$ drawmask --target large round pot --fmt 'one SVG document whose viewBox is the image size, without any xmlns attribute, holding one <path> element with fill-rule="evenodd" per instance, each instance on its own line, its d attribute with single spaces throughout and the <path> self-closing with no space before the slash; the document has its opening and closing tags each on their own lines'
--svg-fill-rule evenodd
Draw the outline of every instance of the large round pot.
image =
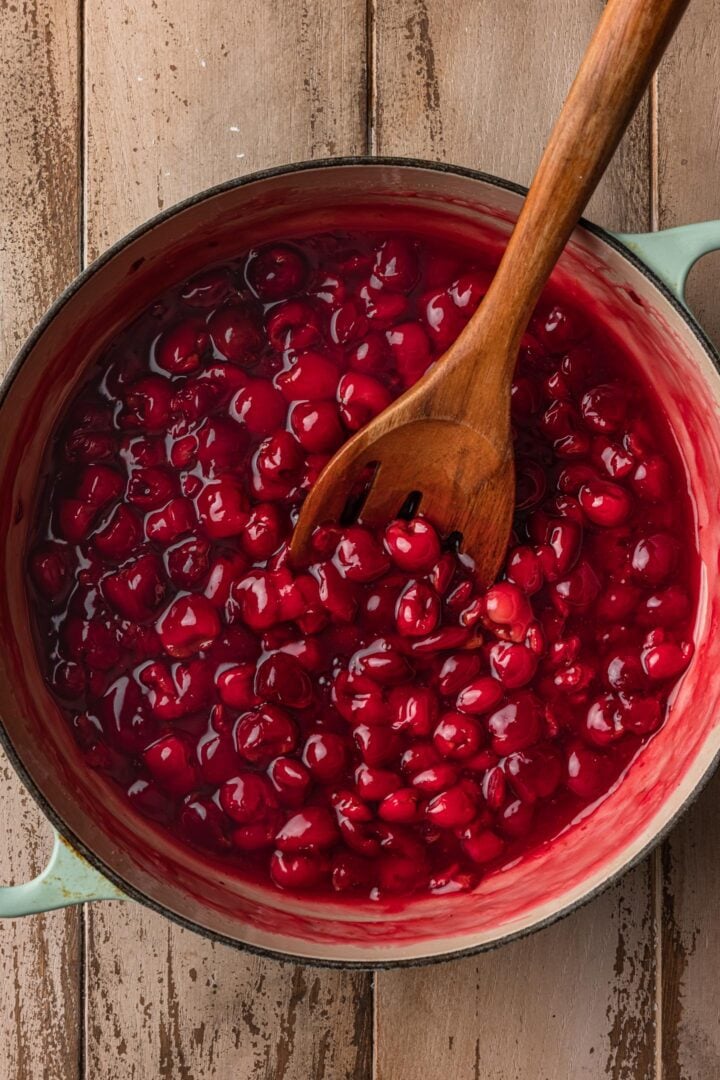
<svg viewBox="0 0 720 1080">
<path fill-rule="evenodd" d="M 24 346 L 5 384 L 0 409 L 0 737 L 20 775 L 60 833 L 49 869 L 30 885 L 0 889 L 0 915 L 15 915 L 88 899 L 124 896 L 141 901 L 199 932 L 268 953 L 325 962 L 373 966 L 435 958 L 489 947 L 542 926 L 582 903 L 639 859 L 685 808 L 712 769 L 720 747 L 720 597 L 718 560 L 720 468 L 720 381 L 715 353 L 681 300 L 686 270 L 701 253 L 720 244 L 720 222 L 623 240 L 585 223 L 576 230 L 553 276 L 559 288 L 594 306 L 600 319 L 629 345 L 654 383 L 675 432 L 693 499 L 703 575 L 694 660 L 674 694 L 668 720 L 614 792 L 546 849 L 483 881 L 472 894 L 419 900 L 406 905 L 310 903 L 247 884 L 217 870 L 128 812 L 119 792 L 83 764 L 68 727 L 45 686 L 35 652 L 25 582 L 24 551 L 46 447 L 56 419 L 86 369 L 121 325 L 133 318 L 159 292 L 205 265 L 270 239 L 335 226 L 397 229 L 417 222 L 500 252 L 520 207 L 524 190 L 498 179 L 459 169 L 409 161 L 376 159 L 317 162 L 257 174 L 204 193 L 159 216 L 115 246 L 77 279 L 49 312 Z M 656 266 L 656 274 L 639 260 L 638 253 Z"/>
</svg>

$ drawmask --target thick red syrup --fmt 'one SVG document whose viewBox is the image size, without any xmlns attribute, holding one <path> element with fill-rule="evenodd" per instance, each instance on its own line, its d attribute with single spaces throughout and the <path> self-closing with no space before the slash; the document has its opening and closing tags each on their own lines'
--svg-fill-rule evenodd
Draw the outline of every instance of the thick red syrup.
<svg viewBox="0 0 720 1080">
<path fill-rule="evenodd" d="M 38 501 L 36 536 L 29 557 L 39 647 L 51 686 L 87 762 L 123 788 L 131 808 L 244 877 L 315 895 L 377 896 L 459 892 L 550 839 L 611 788 L 664 718 L 668 696 L 690 660 L 697 566 L 691 509 L 681 465 L 667 422 L 640 371 L 583 313 L 548 295 L 541 302 L 520 351 L 512 404 L 517 470 L 517 504 L 512 541 L 501 580 L 485 593 L 474 582 L 471 563 L 420 517 L 400 517 L 377 536 L 357 524 L 319 530 L 313 565 L 296 571 L 287 564 L 287 542 L 302 499 L 336 448 L 417 379 L 456 336 L 481 300 L 490 276 L 474 252 L 448 253 L 438 241 L 401 235 L 334 234 L 305 238 L 253 252 L 167 292 L 112 344 L 61 421 L 52 450 L 51 482 Z"/>
</svg>

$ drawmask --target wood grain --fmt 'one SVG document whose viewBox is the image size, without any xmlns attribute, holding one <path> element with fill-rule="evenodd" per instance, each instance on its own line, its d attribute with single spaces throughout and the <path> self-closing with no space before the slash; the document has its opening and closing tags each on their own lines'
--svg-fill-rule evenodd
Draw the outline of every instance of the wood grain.
<svg viewBox="0 0 720 1080">
<path fill-rule="evenodd" d="M 374 151 L 380 154 L 404 154 L 454 162 L 528 184 L 603 6 L 602 0 L 533 0 L 532 4 L 502 0 L 459 0 L 451 5 L 439 0 L 381 0 L 375 22 L 375 108 L 370 123 Z M 649 112 L 646 100 L 633 121 L 588 210 L 588 215 L 613 229 L 649 228 Z"/>
<path fill-rule="evenodd" d="M 191 0 L 155 0 L 151 3 L 118 3 L 113 0 L 86 0 L 87 248 L 91 257 L 139 222 L 184 196 L 238 174 L 294 159 L 362 151 L 365 141 L 365 7 L 359 0 L 336 5 L 314 2 L 199 4 Z M 108 1080 L 155 1077 L 182 1080 L 236 1080 L 240 1078 L 363 1080 L 371 1074 L 371 983 L 368 976 L 315 970 L 256 959 L 185 932 L 138 906 L 107 904 L 89 910 L 87 944 L 87 1076 Z"/>
<path fill-rule="evenodd" d="M 449 1060 L 457 1076 L 497 1080 L 556 1080 L 560 1078 L 650 1080 L 655 1076 L 655 860 L 649 860 L 604 896 L 545 932 L 482 957 L 406 973 L 378 973 L 376 995 L 378 1080 L 411 1080 L 442 1075 Z M 527 183 L 603 6 L 598 0 L 537 0 L 531 6 L 488 0 L 481 5 L 465 0 L 450 6 L 439 0 L 386 0 L 377 11 L 374 145 L 378 153 L 403 153 L 453 161 Z M 650 112 L 645 101 L 591 203 L 589 214 L 610 228 L 641 229 L 650 224 Z"/>
<path fill-rule="evenodd" d="M 78 74 L 78 34 L 76 5 L 68 0 L 0 3 L 0 372 L 4 371 L 30 328 L 45 308 L 77 271 L 79 223 L 77 78 Z M 0 1077 L 6 1080 L 37 1080 L 41 1077 L 76 1078 L 80 1067 L 80 914 L 76 911 L 0 923 Z M 50 848 L 50 828 L 4 757 L 0 754 L 0 883 L 26 881 L 42 869 Z"/>
<path fill-rule="evenodd" d="M 662 1038 L 663 1080 L 712 1080 L 720 1074 L 720 1022 L 716 995 L 720 934 L 716 911 L 720 894 L 720 778 L 715 778 L 663 847 L 662 948 Z M 658 79 L 658 138 L 657 207 L 659 226 L 666 227 L 709 218 L 720 218 L 720 190 L 716 181 L 720 170 L 720 4 L 715 0 L 694 0 Z M 720 346 L 720 312 L 719 295 L 720 253 L 703 259 L 690 276 L 688 298 L 703 325 Z"/>
</svg>

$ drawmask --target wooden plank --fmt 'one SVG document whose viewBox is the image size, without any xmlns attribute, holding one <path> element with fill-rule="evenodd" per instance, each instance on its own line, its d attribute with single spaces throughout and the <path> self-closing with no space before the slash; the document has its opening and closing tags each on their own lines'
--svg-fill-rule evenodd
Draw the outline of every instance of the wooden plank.
<svg viewBox="0 0 720 1080">
<path fill-rule="evenodd" d="M 86 0 L 87 165 L 88 249 L 91 255 L 164 206 L 206 186 L 244 172 L 290 160 L 363 150 L 365 137 L 365 7 L 361 0 L 335 5 L 313 2 L 199 4 L 191 0 L 154 0 L 146 5 Z M 93 908 L 88 917 L 87 1076 L 112 1080 L 129 1077 L 206 1078 L 322 1078 L 364 1080 L 371 1072 L 371 982 L 367 975 L 315 970 L 252 958 L 183 931 L 135 905 L 106 905 Z"/>
<path fill-rule="evenodd" d="M 461 0 L 450 5 L 438 0 L 382 0 L 375 19 L 376 41 L 375 111 L 370 123 L 374 152 L 440 159 L 489 172 L 525 184 L 529 182 L 603 5 L 601 0 L 535 0 L 531 5 L 519 0 Z M 589 208 L 588 215 L 612 229 L 649 227 L 648 169 L 649 141 L 648 107 L 644 103 L 630 127 Z"/>
<path fill-rule="evenodd" d="M 655 1074 L 654 860 L 650 860 L 597 900 L 541 934 L 484 956 L 408 973 L 378 973 L 376 991 L 378 1080 L 405 1080 L 443 1075 L 449 1060 L 456 1075 L 494 1080 L 552 1080 L 561 1077 L 651 1079 Z M 530 6 L 518 0 L 463 0 L 450 6 L 439 0 L 387 0 L 378 7 L 376 25 L 376 108 L 372 126 L 375 151 L 438 158 L 471 166 L 527 183 L 602 6 L 599 0 L 538 0 Z M 640 229 L 650 224 L 650 131 L 648 107 L 645 102 L 592 203 L 589 214 L 611 228 Z"/>
<path fill-rule="evenodd" d="M 67 0 L 38 0 L 34 3 L 0 4 L 0 236 L 0 372 L 4 371 L 34 322 L 77 271 L 79 225 L 78 172 L 77 5 Z M 73 911 L 0 923 L 0 1075 L 9 1080 L 31 1080 L 52 1075 L 72 1080 L 80 1074 L 80 914 Z M 4 757 L 0 753 L 0 882 L 11 883 L 27 880 L 42 869 L 50 849 L 50 828 Z"/>
<path fill-rule="evenodd" d="M 713 1080 L 720 1072 L 720 1022 L 714 990 L 720 956 L 720 929 L 716 915 L 720 891 L 720 826 L 718 822 L 720 778 L 715 778 L 663 847 L 662 948 L 661 956 L 663 988 L 662 1036 L 663 1080 Z M 720 6 L 716 0 L 694 0 L 658 76 L 658 147 L 657 201 L 659 227 L 670 227 L 691 221 L 720 217 L 720 194 L 716 180 L 720 167 L 720 114 L 718 110 L 718 73 L 720 69 Z M 689 277 L 689 303 L 716 343 L 720 345 L 720 312 L 717 283 L 720 271 L 720 254 L 703 258 Z"/>
</svg>

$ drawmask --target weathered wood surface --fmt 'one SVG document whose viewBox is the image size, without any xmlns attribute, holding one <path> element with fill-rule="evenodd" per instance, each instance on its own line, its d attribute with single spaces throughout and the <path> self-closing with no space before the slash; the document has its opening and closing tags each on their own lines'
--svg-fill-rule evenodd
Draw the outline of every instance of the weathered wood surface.
<svg viewBox="0 0 720 1080">
<path fill-rule="evenodd" d="M 78 31 L 76 6 L 67 0 L 40 0 L 0 4 L 0 373 L 6 369 L 22 341 L 44 309 L 77 272 L 79 264 L 79 220 Z M 80 1000 L 81 964 L 81 913 L 73 911 L 0 924 L 0 1079 L 60 1077 L 72 1080 L 79 1076 L 81 1045 Z M 22 882 L 41 870 L 50 848 L 50 829 L 0 751 L 0 883 Z"/>
<path fill-rule="evenodd" d="M 243 172 L 305 157 L 371 151 L 445 159 L 527 182 L 601 7 L 601 0 L 368 0 L 193 3 L 183 0 L 0 0 L 0 348 L 6 361 L 45 305 L 75 272 L 82 249 L 90 259 L 141 220 L 196 190 Z M 323 971 L 251 958 L 183 931 L 143 909 L 118 904 L 0 924 L 0 1080 L 60 1080 L 326 1078 L 330 1080 L 437 1080 L 451 1071 L 462 1080 L 714 1080 L 720 1073 L 720 1024 L 716 1005 L 720 940 L 714 916 L 720 894 L 720 835 L 716 810 L 720 784 L 715 782 L 657 855 L 593 903 L 547 931 L 494 953 L 438 966 L 371 976 Z M 640 112 L 590 208 L 590 216 L 611 227 L 631 229 L 720 215 L 720 0 L 695 0 L 650 99 Z M 21 880 L 41 866 L 47 829 L 8 767 L 0 766 L 0 806 L 7 833 L 0 836 L 0 880 Z M 705 260 L 692 275 L 690 299 L 707 327 L 720 336 L 716 258 Z"/>
</svg>

